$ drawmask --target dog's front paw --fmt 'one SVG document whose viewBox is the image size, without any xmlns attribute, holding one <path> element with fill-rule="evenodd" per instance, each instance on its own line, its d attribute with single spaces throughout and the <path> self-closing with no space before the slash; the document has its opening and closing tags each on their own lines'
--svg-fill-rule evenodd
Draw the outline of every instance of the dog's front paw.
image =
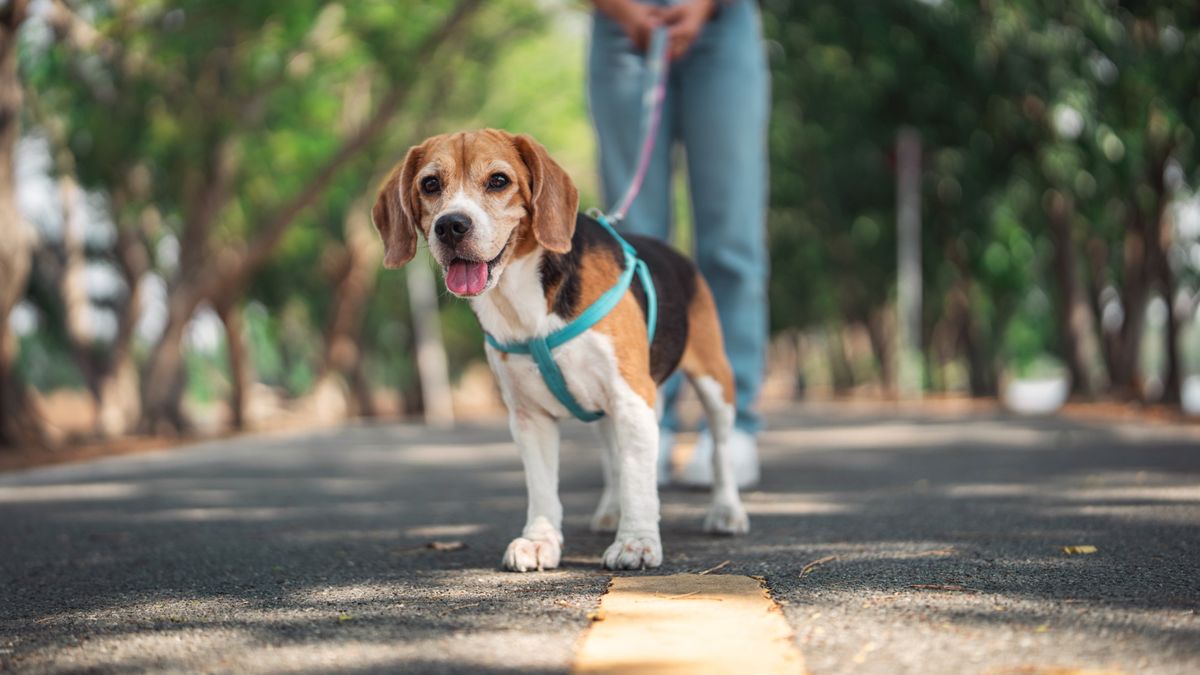
<svg viewBox="0 0 1200 675">
<path fill-rule="evenodd" d="M 558 568 L 561 556 L 561 544 L 555 541 L 545 540 L 533 540 L 520 537 L 513 540 L 509 545 L 504 555 L 502 563 L 503 569 L 517 572 L 540 571 Z"/>
<path fill-rule="evenodd" d="M 707 513 L 703 528 L 705 532 L 726 535 L 747 534 L 750 529 L 749 518 L 743 506 L 739 503 L 714 502 Z"/>
<path fill-rule="evenodd" d="M 615 542 L 609 546 L 603 557 L 603 566 L 608 569 L 615 570 L 631 570 L 660 567 L 662 560 L 662 549 L 660 540 L 657 534 L 648 535 L 618 536 Z"/>
</svg>

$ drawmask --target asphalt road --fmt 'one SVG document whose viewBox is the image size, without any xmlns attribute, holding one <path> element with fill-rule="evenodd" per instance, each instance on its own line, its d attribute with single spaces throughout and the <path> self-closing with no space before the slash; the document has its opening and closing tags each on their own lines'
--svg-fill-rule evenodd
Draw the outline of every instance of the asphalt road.
<svg viewBox="0 0 1200 675">
<path fill-rule="evenodd" d="M 524 490 L 519 461 L 502 424 L 439 433 L 414 426 L 378 424 L 296 437 L 248 438 L 0 476 L 0 669 L 23 672 L 252 671 L 564 672 L 568 667 L 610 576 L 598 567 L 609 536 L 586 531 L 600 488 L 598 444 L 590 430 L 572 424 L 565 436 L 562 489 L 567 513 L 564 569 L 522 576 L 497 570 L 502 551 L 523 523 Z M 729 559 L 722 573 L 762 576 L 782 607 L 809 668 L 813 673 L 997 673 L 1079 668 L 1142 673 L 1200 673 L 1200 433 L 1192 429 L 1005 418 L 997 415 L 941 416 L 830 404 L 778 412 L 762 440 L 766 468 L 761 488 L 746 495 L 754 531 L 736 540 L 702 535 L 705 494 L 669 490 L 664 496 L 664 573 L 704 570 Z M 1067 555 L 1063 546 L 1096 546 L 1095 554 Z M 443 551 L 425 547 L 433 541 L 462 543 Z"/>
</svg>

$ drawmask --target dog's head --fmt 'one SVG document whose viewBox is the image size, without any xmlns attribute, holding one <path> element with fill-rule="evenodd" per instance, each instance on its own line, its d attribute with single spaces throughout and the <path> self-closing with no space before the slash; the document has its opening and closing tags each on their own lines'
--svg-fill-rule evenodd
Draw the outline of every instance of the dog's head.
<svg viewBox="0 0 1200 675">
<path fill-rule="evenodd" d="M 410 149 L 383 184 L 371 216 L 385 246 L 384 266 L 397 269 L 414 257 L 419 234 L 428 240 L 431 254 L 442 268 L 448 289 L 457 296 L 478 296 L 494 286 L 510 259 L 529 254 L 539 247 L 558 253 L 570 251 L 578 206 L 578 191 L 566 173 L 533 138 L 492 129 L 435 136 Z"/>
</svg>

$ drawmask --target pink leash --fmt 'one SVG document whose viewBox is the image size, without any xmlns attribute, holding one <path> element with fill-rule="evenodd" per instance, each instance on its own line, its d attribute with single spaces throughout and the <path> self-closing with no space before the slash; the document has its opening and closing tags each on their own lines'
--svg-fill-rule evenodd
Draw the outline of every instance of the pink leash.
<svg viewBox="0 0 1200 675">
<path fill-rule="evenodd" d="M 609 212 L 608 219 L 613 222 L 622 220 L 639 193 L 642 186 L 661 123 L 662 110 L 666 94 L 666 84 L 668 72 L 668 61 L 666 57 L 667 33 L 665 27 L 658 27 L 652 35 L 650 47 L 648 51 L 648 65 L 652 83 L 643 97 L 642 142 L 636 170 L 633 178 L 624 195 L 615 207 Z"/>
</svg>

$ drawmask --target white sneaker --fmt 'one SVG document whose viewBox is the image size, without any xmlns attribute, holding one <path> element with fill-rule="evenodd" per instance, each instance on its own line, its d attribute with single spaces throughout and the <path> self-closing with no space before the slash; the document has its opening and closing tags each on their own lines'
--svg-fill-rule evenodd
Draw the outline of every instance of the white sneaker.
<svg viewBox="0 0 1200 675">
<path fill-rule="evenodd" d="M 757 451 L 757 441 L 754 435 L 735 428 L 731 433 L 726 450 L 730 457 L 734 476 L 739 488 L 744 489 L 755 486 L 760 481 L 760 469 Z M 710 487 L 713 482 L 713 469 L 712 465 L 713 445 L 711 434 L 706 430 L 700 434 L 693 453 L 676 478 L 677 483 L 691 487 Z"/>
<path fill-rule="evenodd" d="M 666 429 L 660 429 L 659 446 L 659 452 L 657 460 L 657 484 L 661 487 L 669 485 L 672 481 L 672 455 L 675 444 L 675 433 Z"/>
</svg>

